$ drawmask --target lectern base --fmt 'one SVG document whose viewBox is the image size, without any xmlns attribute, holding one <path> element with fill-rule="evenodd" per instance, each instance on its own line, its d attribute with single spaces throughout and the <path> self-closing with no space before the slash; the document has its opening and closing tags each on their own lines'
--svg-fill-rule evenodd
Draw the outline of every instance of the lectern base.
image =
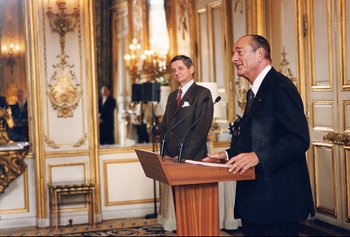
<svg viewBox="0 0 350 237">
<path fill-rule="evenodd" d="M 177 234 L 180 236 L 219 236 L 220 234 L 219 212 L 218 199 L 218 183 L 209 183 L 205 184 L 183 185 L 175 186 L 175 191 L 177 230 Z"/>
</svg>

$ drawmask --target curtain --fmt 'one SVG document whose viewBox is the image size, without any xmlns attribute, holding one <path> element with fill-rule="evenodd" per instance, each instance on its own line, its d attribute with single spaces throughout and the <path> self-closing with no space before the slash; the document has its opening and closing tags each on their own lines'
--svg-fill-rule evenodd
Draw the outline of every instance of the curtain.
<svg viewBox="0 0 350 237">
<path fill-rule="evenodd" d="M 108 86 L 112 88 L 112 31 L 111 27 L 112 19 L 111 8 L 112 4 L 112 0 L 106 0 L 100 1 L 95 1 L 95 35 L 97 63 L 97 73 L 99 89 L 103 86 Z"/>
</svg>

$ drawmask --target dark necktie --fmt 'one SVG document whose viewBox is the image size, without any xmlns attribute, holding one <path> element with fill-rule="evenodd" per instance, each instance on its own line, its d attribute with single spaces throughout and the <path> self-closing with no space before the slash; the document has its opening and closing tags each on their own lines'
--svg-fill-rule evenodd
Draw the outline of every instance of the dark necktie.
<svg viewBox="0 0 350 237">
<path fill-rule="evenodd" d="M 176 102 L 176 103 L 177 108 L 180 104 L 182 95 L 182 92 L 181 87 L 178 92 L 178 94 Z"/>
<path fill-rule="evenodd" d="M 252 104 L 254 100 L 254 92 L 251 90 L 253 89 L 249 89 L 246 96 L 246 102 L 247 100 L 246 104 L 245 113 L 248 114 L 251 108 Z"/>
</svg>

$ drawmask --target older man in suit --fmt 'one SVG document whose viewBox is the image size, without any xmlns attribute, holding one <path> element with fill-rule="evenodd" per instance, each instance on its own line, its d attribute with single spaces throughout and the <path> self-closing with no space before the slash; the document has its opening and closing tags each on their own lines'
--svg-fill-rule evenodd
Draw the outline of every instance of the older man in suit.
<svg viewBox="0 0 350 237">
<path fill-rule="evenodd" d="M 183 158 L 187 159 L 200 160 L 206 156 L 208 151 L 206 146 L 207 136 L 212 123 L 213 115 L 213 104 L 210 90 L 196 84 L 193 77 L 195 69 L 192 60 L 188 57 L 183 55 L 179 55 L 172 58 L 170 65 L 173 78 L 180 84 L 180 88 L 174 91 L 169 95 L 165 112 L 161 126 L 161 138 L 164 138 L 165 134 L 167 134 L 165 145 L 164 148 L 164 156 L 176 157 L 179 155 L 180 145 L 184 137 L 194 123 L 199 119 L 198 123 L 188 134 L 185 145 L 183 148 Z M 166 133 L 171 129 L 186 116 L 189 116 L 172 131 L 168 134 Z M 199 118 L 205 114 L 202 120 Z"/>
<path fill-rule="evenodd" d="M 251 85 L 248 95 L 246 108 L 240 126 L 240 133 L 228 150 L 210 155 L 203 161 L 216 162 L 226 159 L 230 160 L 226 163 L 230 165 L 229 172 L 242 174 L 251 167 L 255 167 L 256 173 L 256 179 L 252 181 L 238 181 L 236 190 L 235 217 L 242 219 L 243 233 L 248 236 L 298 236 L 299 221 L 306 219 L 309 214 L 314 215 L 314 208 L 305 153 L 308 149 L 310 144 L 307 120 L 304 114 L 303 104 L 300 96 L 292 81 L 271 67 L 270 48 L 268 41 L 264 37 L 257 35 L 247 35 L 240 38 L 233 47 L 233 54 L 232 61 L 236 67 L 237 74 L 248 80 Z"/>
</svg>

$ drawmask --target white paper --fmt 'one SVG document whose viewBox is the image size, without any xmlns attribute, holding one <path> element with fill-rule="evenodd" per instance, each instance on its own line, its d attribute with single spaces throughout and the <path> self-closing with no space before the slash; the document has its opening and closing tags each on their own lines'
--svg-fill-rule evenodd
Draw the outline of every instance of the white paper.
<svg viewBox="0 0 350 237">
<path fill-rule="evenodd" d="M 203 162 L 191 160 L 185 160 L 185 163 L 195 164 L 207 166 L 218 167 L 223 167 L 227 168 L 230 166 L 227 164 L 215 163 Z"/>
</svg>

